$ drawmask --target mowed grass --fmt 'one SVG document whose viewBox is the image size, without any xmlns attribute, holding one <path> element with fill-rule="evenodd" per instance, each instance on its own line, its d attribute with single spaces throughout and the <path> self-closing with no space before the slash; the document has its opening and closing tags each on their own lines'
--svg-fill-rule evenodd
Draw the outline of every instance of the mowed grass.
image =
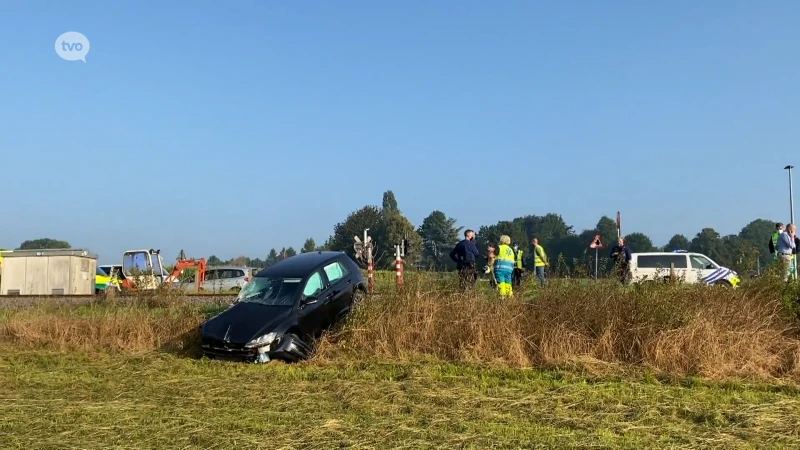
<svg viewBox="0 0 800 450">
<path fill-rule="evenodd" d="M 737 383 L 705 383 L 691 377 L 681 383 L 662 382 L 653 376 L 593 377 L 571 372 L 494 368 L 431 362 L 411 364 L 370 362 L 249 365 L 182 358 L 166 354 L 90 354 L 3 349 L 0 365 L 0 434 L 4 448 L 327 448 L 635 448 L 672 447 L 739 448 L 799 448 L 800 401 L 796 387 Z"/>
<path fill-rule="evenodd" d="M 460 294 L 453 281 L 421 277 L 407 282 L 403 290 L 366 300 L 345 325 L 326 335 L 314 360 L 293 366 L 277 362 L 264 365 L 210 361 L 199 357 L 197 326 L 221 307 L 169 296 L 126 301 L 102 300 L 90 305 L 41 305 L 0 311 L 0 439 L 3 448 L 652 448 L 800 448 L 800 341 L 794 308 L 798 293 L 766 279 L 737 290 L 671 286 L 621 289 L 612 282 L 585 284 L 553 281 L 545 290 L 531 283 L 518 290 L 515 299 L 502 300 L 484 290 Z"/>
</svg>

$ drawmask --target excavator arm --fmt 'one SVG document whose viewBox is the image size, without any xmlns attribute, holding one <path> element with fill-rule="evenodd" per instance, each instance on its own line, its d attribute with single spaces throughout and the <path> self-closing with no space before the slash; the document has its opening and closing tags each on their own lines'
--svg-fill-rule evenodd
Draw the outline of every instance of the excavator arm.
<svg viewBox="0 0 800 450">
<path fill-rule="evenodd" d="M 196 268 L 195 282 L 199 290 L 205 280 L 207 261 L 203 258 L 198 259 L 182 259 L 177 261 L 168 280 L 168 285 L 171 286 L 174 281 L 178 281 L 180 276 L 185 269 L 190 268 Z"/>
</svg>

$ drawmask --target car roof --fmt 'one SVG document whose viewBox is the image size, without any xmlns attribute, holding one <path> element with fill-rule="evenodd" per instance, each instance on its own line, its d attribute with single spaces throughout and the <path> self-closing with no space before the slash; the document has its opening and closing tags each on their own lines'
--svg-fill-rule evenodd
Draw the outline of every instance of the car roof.
<svg viewBox="0 0 800 450">
<path fill-rule="evenodd" d="M 344 252 L 336 251 L 318 251 L 314 252 L 301 253 L 288 258 L 258 272 L 255 277 L 284 277 L 301 278 L 306 276 L 312 271 L 320 266 L 333 261 L 339 260 L 346 255 Z"/>
<path fill-rule="evenodd" d="M 223 269 L 221 270 L 233 269 L 248 270 L 249 268 L 245 266 L 221 265 L 223 266 L 211 266 L 206 269 L 207 270 L 214 270 Z"/>
</svg>

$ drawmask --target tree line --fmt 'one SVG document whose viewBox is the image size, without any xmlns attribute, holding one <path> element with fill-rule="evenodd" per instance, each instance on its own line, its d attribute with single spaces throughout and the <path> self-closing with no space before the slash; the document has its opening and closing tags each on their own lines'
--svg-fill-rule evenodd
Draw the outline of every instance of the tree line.
<svg viewBox="0 0 800 450">
<path fill-rule="evenodd" d="M 391 269 L 394 265 L 394 245 L 406 238 L 410 245 L 406 257 L 406 267 L 424 270 L 454 270 L 455 266 L 449 257 L 449 252 L 462 236 L 463 227 L 458 225 L 456 219 L 438 210 L 432 211 L 417 227 L 403 214 L 392 191 L 385 191 L 381 205 L 367 205 L 351 212 L 340 222 L 334 225 L 331 236 L 320 246 L 309 237 L 300 248 L 300 253 L 322 250 L 343 251 L 354 258 L 354 236 L 363 236 L 364 229 L 369 228 L 369 234 L 377 244 L 375 264 L 377 269 Z M 560 267 L 570 270 L 593 270 L 595 252 L 588 247 L 596 235 L 600 235 L 608 248 L 601 251 L 598 263 L 606 270 L 613 264 L 608 257 L 609 248 L 617 242 L 616 221 L 608 216 L 601 217 L 593 228 L 578 231 L 555 212 L 542 215 L 528 215 L 481 226 L 476 230 L 478 248 L 485 254 L 489 243 L 496 244 L 502 234 L 507 235 L 524 250 L 525 265 L 531 266 L 531 241 L 535 236 L 546 250 L 552 264 L 557 260 Z M 704 228 L 691 238 L 677 233 L 664 245 L 658 246 L 643 232 L 631 232 L 623 236 L 633 252 L 686 250 L 705 254 L 718 263 L 742 273 L 748 273 L 766 265 L 771 258 L 768 249 L 768 241 L 775 228 L 775 220 L 757 219 L 745 225 L 738 233 L 723 236 L 712 227 Z M 264 258 L 241 256 L 224 260 L 213 254 L 207 258 L 208 265 L 238 265 L 261 268 L 268 267 L 299 252 L 290 246 L 279 249 L 273 248 Z M 70 248 L 68 243 L 51 239 L 24 241 L 20 248 Z"/>
</svg>

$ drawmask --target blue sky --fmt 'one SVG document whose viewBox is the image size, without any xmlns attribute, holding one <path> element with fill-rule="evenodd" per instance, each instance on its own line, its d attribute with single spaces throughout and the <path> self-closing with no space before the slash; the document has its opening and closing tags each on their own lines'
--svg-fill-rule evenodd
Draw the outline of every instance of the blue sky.
<svg viewBox="0 0 800 450">
<path fill-rule="evenodd" d="M 0 144 L 3 178 L 1 247 L 16 247 L 23 240 L 50 236 L 99 253 L 101 262 L 116 262 L 127 248 L 161 248 L 170 260 L 183 248 L 189 256 L 265 256 L 271 247 L 300 246 L 309 235 L 321 243 L 351 210 L 380 202 L 383 190 L 393 189 L 402 211 L 417 225 L 431 210 L 440 209 L 469 228 L 528 214 L 559 213 L 579 231 L 593 226 L 600 216 L 623 212 L 623 233 L 641 230 L 661 246 L 676 232 L 691 236 L 708 225 L 724 234 L 735 233 L 754 217 L 788 221 L 788 179 L 784 165 L 799 163 L 800 118 L 800 3 L 791 1 L 555 2 L 512 1 L 342 2 L 239 1 L 235 2 L 18 2 L 3 4 L 0 22 L 5 38 L 0 53 Z M 81 31 L 92 44 L 85 63 L 61 60 L 53 49 L 56 38 L 66 31 Z"/>
</svg>

